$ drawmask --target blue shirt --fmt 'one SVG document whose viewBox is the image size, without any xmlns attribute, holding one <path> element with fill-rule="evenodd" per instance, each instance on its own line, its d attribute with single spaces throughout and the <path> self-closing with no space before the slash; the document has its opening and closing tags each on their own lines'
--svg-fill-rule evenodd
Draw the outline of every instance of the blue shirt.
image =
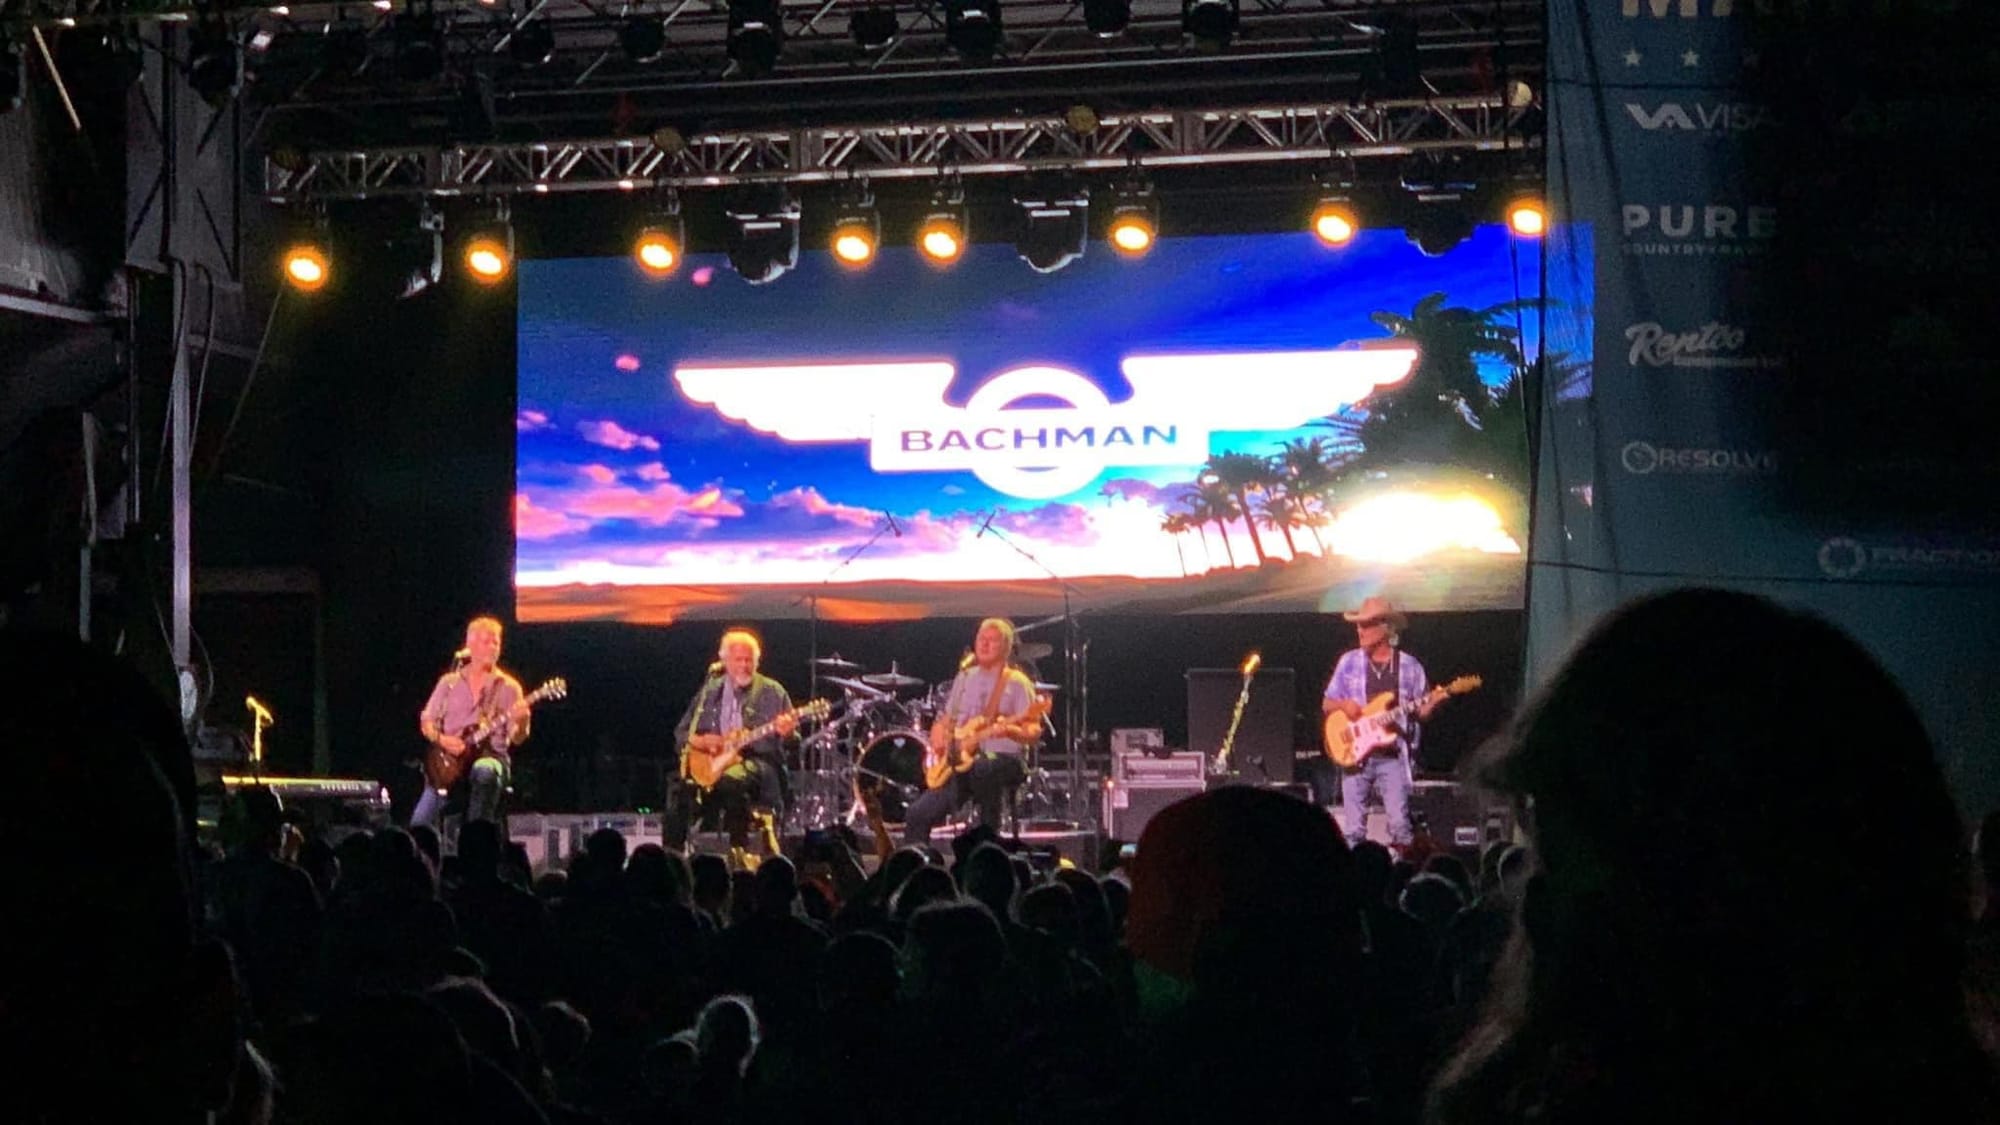
<svg viewBox="0 0 2000 1125">
<path fill-rule="evenodd" d="M 1322 697 L 1329 700 L 1349 700 L 1364 706 L 1368 703 L 1367 682 L 1369 659 L 1366 652 L 1356 647 L 1341 655 Z M 1419 661 L 1397 648 L 1394 652 L 1398 667 L 1398 704 L 1419 699 L 1428 689 L 1427 673 Z M 1414 721 L 1406 725 L 1406 735 L 1397 741 L 1398 749 L 1404 752 L 1412 752 L 1420 740 L 1421 732 Z"/>
</svg>

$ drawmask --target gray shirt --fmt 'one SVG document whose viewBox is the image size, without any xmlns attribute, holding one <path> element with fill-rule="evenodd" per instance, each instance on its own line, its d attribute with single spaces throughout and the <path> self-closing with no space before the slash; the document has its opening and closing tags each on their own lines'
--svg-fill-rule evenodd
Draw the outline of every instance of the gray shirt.
<svg viewBox="0 0 2000 1125">
<path fill-rule="evenodd" d="M 947 697 L 946 712 L 955 727 L 973 717 L 985 713 L 994 688 L 996 671 L 974 666 L 960 670 Z M 1007 668 L 998 672 L 1008 677 L 1008 684 L 1002 689 L 996 718 L 1022 714 L 1034 700 L 1032 682 L 1018 669 Z M 1011 739 L 989 737 L 979 744 L 983 752 L 1019 755 L 1023 745 Z"/>
<path fill-rule="evenodd" d="M 441 677 L 420 715 L 420 723 L 431 726 L 442 734 L 459 735 L 477 723 L 482 715 L 497 715 L 494 737 L 489 741 L 485 752 L 501 758 L 506 757 L 515 733 L 508 716 L 524 694 L 519 682 L 509 675 L 496 669 L 486 680 L 479 695 L 475 695 L 468 680 L 462 672 L 453 671 Z"/>
</svg>

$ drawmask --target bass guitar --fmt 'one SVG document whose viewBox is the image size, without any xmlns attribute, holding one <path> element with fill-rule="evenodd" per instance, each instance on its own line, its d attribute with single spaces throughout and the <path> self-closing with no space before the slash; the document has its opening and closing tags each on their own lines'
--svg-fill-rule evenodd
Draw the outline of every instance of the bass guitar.
<svg viewBox="0 0 2000 1125">
<path fill-rule="evenodd" d="M 743 747 L 778 732 L 781 724 L 824 717 L 828 712 L 830 704 L 824 700 L 814 700 L 801 707 L 787 711 L 754 728 L 741 728 L 727 734 L 692 735 L 682 754 L 683 775 L 705 792 L 713 787 L 727 771 L 741 760 Z"/>
<path fill-rule="evenodd" d="M 1038 695 L 1020 717 L 990 719 L 984 715 L 977 715 L 956 726 L 945 744 L 927 747 L 923 762 L 924 782 L 927 789 L 935 789 L 945 784 L 953 775 L 967 771 L 976 759 L 980 742 L 993 737 L 1024 743 L 1033 742 L 1039 737 L 1042 721 L 1052 710 L 1052 699 L 1047 695 Z"/>
<path fill-rule="evenodd" d="M 500 726 L 504 713 L 481 715 L 455 734 L 463 742 L 463 748 L 455 753 L 436 743 L 431 744 L 426 754 L 423 767 L 428 784 L 435 789 L 446 790 L 456 783 L 486 747 Z M 549 680 L 522 698 L 519 705 L 531 707 L 543 701 L 561 699 L 567 695 L 566 679 L 558 677 Z"/>
<path fill-rule="evenodd" d="M 1323 729 L 1325 752 L 1332 761 L 1346 769 L 1359 766 L 1373 750 L 1395 743 L 1415 713 L 1449 697 L 1469 693 L 1484 683 L 1478 675 L 1460 676 L 1407 703 L 1395 706 L 1393 693 L 1380 693 L 1365 706 L 1360 717 L 1351 720 L 1337 710 L 1326 716 Z"/>
</svg>

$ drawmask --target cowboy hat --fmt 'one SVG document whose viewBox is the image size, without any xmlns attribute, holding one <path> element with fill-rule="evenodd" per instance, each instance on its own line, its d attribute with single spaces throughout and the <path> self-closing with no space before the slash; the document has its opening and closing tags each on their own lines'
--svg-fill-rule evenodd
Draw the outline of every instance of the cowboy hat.
<svg viewBox="0 0 2000 1125">
<path fill-rule="evenodd" d="M 1395 608 L 1391 602 L 1379 596 L 1371 596 L 1364 599 L 1358 609 L 1343 613 L 1343 618 L 1349 622 L 1379 619 L 1385 620 L 1393 629 L 1400 629 L 1407 625 L 1407 617 Z"/>
</svg>

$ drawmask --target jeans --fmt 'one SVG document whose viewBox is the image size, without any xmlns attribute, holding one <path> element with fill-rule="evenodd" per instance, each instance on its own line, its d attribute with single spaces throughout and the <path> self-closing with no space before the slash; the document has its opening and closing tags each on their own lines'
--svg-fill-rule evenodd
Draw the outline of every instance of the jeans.
<svg viewBox="0 0 2000 1125">
<path fill-rule="evenodd" d="M 1026 775 L 1019 756 L 982 752 L 967 771 L 954 776 L 944 784 L 917 797 L 908 807 L 903 840 L 907 844 L 927 844 L 932 830 L 969 799 L 977 803 L 981 823 L 997 832 L 1001 830 L 1002 803 L 1007 791 L 1019 785 Z"/>
<path fill-rule="evenodd" d="M 1351 848 L 1366 838 L 1367 801 L 1371 790 L 1380 796 L 1387 818 L 1391 843 L 1399 848 L 1409 846 L 1413 837 L 1409 812 L 1410 778 L 1407 764 L 1401 754 L 1378 753 L 1369 755 L 1359 767 L 1342 771 L 1341 791 L 1344 814 L 1344 835 Z"/>
<path fill-rule="evenodd" d="M 705 793 L 691 783 L 676 778 L 670 785 L 663 829 L 667 846 L 677 849 L 684 849 L 690 827 L 701 822 L 712 822 L 718 813 L 734 847 L 748 847 L 752 809 L 776 811 L 782 807 L 783 789 L 780 767 L 761 759 L 745 758 L 740 775 L 733 769 Z"/>
<path fill-rule="evenodd" d="M 501 800 L 507 777 L 507 764 L 500 759 L 487 755 L 473 762 L 466 781 L 468 795 L 466 819 L 498 822 Z M 410 818 L 410 827 L 422 825 L 436 829 L 446 801 L 446 795 L 427 783 Z"/>
</svg>

